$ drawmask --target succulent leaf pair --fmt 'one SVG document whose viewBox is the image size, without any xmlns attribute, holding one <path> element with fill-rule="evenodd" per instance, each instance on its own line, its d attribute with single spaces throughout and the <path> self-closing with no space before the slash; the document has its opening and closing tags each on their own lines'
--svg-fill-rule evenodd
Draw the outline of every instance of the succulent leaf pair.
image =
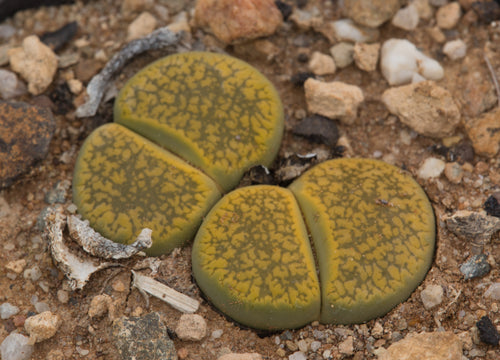
<svg viewBox="0 0 500 360">
<path fill-rule="evenodd" d="M 167 253 L 195 237 L 192 254 L 193 273 L 201 289 L 215 306 L 238 322 L 254 328 L 267 329 L 297 328 L 315 320 L 327 323 L 359 323 L 384 314 L 406 298 L 422 280 L 431 264 L 435 238 L 434 218 L 432 208 L 423 190 L 409 175 L 397 168 L 379 161 L 364 159 L 341 159 L 324 162 L 307 171 L 287 188 L 264 186 L 243 187 L 231 192 L 247 169 L 256 164 L 270 165 L 277 154 L 283 130 L 283 109 L 278 95 L 272 84 L 250 65 L 226 55 L 193 52 L 168 56 L 143 69 L 124 86 L 115 103 L 115 122 L 96 129 L 85 142 L 78 157 L 73 183 L 74 201 L 83 217 L 101 234 L 117 242 L 129 243 L 146 226 L 153 230 L 153 246 L 149 251 L 150 256 Z"/>
</svg>

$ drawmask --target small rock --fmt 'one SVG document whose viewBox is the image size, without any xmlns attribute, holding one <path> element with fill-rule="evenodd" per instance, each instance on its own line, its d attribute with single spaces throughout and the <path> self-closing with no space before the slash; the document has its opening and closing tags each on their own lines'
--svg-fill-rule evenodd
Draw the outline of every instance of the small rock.
<svg viewBox="0 0 500 360">
<path fill-rule="evenodd" d="M 211 334 L 211 336 L 213 339 L 217 339 L 221 337 L 223 333 L 223 330 L 221 329 L 216 329 L 218 330 L 214 330 Z"/>
<path fill-rule="evenodd" d="M 370 27 L 375 28 L 393 17 L 395 13 L 399 10 L 400 6 L 399 0 L 352 0 L 348 1 L 343 1 L 343 11 L 345 15 L 359 24 Z"/>
<path fill-rule="evenodd" d="M 235 2 L 232 0 L 222 0 L 218 1 L 208 0 L 200 0 L 196 3 L 194 21 L 200 27 L 207 29 L 223 42 L 228 44 L 256 38 L 273 34 L 283 21 L 281 13 L 275 4 L 274 0 L 242 0 Z"/>
<path fill-rule="evenodd" d="M 63 204 L 66 202 L 67 192 L 71 185 L 71 182 L 67 180 L 63 180 L 58 182 L 57 182 L 55 186 L 50 190 L 46 193 L 44 199 L 47 204 L 51 204 L 59 203 Z"/>
<path fill-rule="evenodd" d="M 429 310 L 436 306 L 441 304 L 443 299 L 443 295 L 444 293 L 443 288 L 439 285 L 428 285 L 421 293 L 421 299 L 424 306 L 426 310 Z"/>
<path fill-rule="evenodd" d="M 88 312 L 89 317 L 93 318 L 96 317 L 100 317 L 109 312 L 110 317 L 113 317 L 114 313 L 114 305 L 111 297 L 105 293 L 101 295 L 96 295 L 92 300 Z"/>
<path fill-rule="evenodd" d="M 5 338 L 0 346 L 0 358 L 3 360 L 29 360 L 34 350 L 34 346 L 29 343 L 29 339 L 25 336 L 17 333 L 12 333 Z"/>
<path fill-rule="evenodd" d="M 12 25 L 4 24 L 0 24 L 0 39 L 4 39 L 7 40 L 15 34 L 16 30 Z"/>
<path fill-rule="evenodd" d="M 476 326 L 479 331 L 479 336 L 481 341 L 487 344 L 492 345 L 499 345 L 500 340 L 500 336 L 495 326 L 492 322 L 490 318 L 484 315 L 476 324 Z"/>
<path fill-rule="evenodd" d="M 451 60 L 457 60 L 462 58 L 465 57 L 466 53 L 467 47 L 464 41 L 460 39 L 450 41 L 446 43 L 443 47 L 443 53 L 447 55 Z"/>
<path fill-rule="evenodd" d="M 428 0 L 429 4 L 436 7 L 440 7 L 445 5 L 449 3 L 449 0 Z"/>
<path fill-rule="evenodd" d="M 101 62 L 94 59 L 83 59 L 79 61 L 75 68 L 75 75 L 79 80 L 83 82 L 87 82 L 101 70 L 102 66 Z"/>
<path fill-rule="evenodd" d="M 328 118 L 324 117 L 320 115 L 313 115 L 308 117 L 307 117 L 297 124 L 293 129 L 293 133 L 296 135 L 302 136 L 311 140 L 312 141 L 325 144 L 330 147 L 334 147 L 337 143 L 339 136 L 338 129 L 334 121 Z"/>
<path fill-rule="evenodd" d="M 0 318 L 3 319 L 9 319 L 10 317 L 15 315 L 19 313 L 19 311 L 20 311 L 18 307 L 10 304 L 10 303 L 7 302 L 0 305 Z"/>
<path fill-rule="evenodd" d="M 486 212 L 489 216 L 493 216 L 499 218 L 500 218 L 500 201 L 498 200 L 499 196 L 497 194 L 499 193 L 492 195 L 488 197 L 484 204 L 484 208 Z"/>
<path fill-rule="evenodd" d="M 55 131 L 55 121 L 49 109 L 34 106 L 19 102 L 0 102 L 0 145 L 0 184 L 0 188 L 8 186 L 21 174 L 29 170 L 32 165 L 45 157 L 48 151 L 50 142 Z"/>
<path fill-rule="evenodd" d="M 378 360 L 390 360 L 413 359 L 438 360 L 446 359 L 449 360 L 462 360 L 462 344 L 458 336 L 449 331 L 443 332 L 412 334 L 407 335 L 404 339 L 393 344 L 384 352 L 379 355 Z"/>
<path fill-rule="evenodd" d="M 310 345 L 310 349 L 312 352 L 316 352 L 321 348 L 322 344 L 320 341 L 315 341 L 317 340 L 313 341 L 312 341 Z"/>
<path fill-rule="evenodd" d="M 333 74 L 336 70 L 336 66 L 333 58 L 320 52 L 315 51 L 312 55 L 308 65 L 310 71 L 317 75 L 322 75 Z"/>
<path fill-rule="evenodd" d="M 141 317 L 121 317 L 113 322 L 111 334 L 112 340 L 116 345 L 120 359 L 151 360 L 149 359 L 177 360 L 174 344 L 168 335 L 167 328 L 160 318 L 160 316 L 157 312 L 153 312 Z"/>
<path fill-rule="evenodd" d="M 44 302 L 36 302 L 34 305 L 36 312 L 39 314 L 49 311 L 50 311 L 50 308 L 48 304 Z"/>
<path fill-rule="evenodd" d="M 383 335 L 384 331 L 383 327 L 380 322 L 377 321 L 371 330 L 371 335 L 375 338 L 381 338 Z"/>
<path fill-rule="evenodd" d="M 301 30 L 306 31 L 312 28 L 314 24 L 318 23 L 322 21 L 321 14 L 318 8 L 314 6 L 310 9 L 306 10 L 302 10 L 297 7 L 295 7 L 289 19 Z"/>
<path fill-rule="evenodd" d="M 427 32 L 432 38 L 435 42 L 440 43 L 440 44 L 445 42 L 446 40 L 446 36 L 442 30 L 438 27 L 436 26 L 425 29 Z"/>
<path fill-rule="evenodd" d="M 444 171 L 446 177 L 451 183 L 458 184 L 460 183 L 463 177 L 463 170 L 459 163 L 455 162 L 451 163 L 446 163 Z"/>
<path fill-rule="evenodd" d="M 177 335 L 181 340 L 188 341 L 201 341 L 206 335 L 207 329 L 207 325 L 205 319 L 201 316 L 197 314 L 183 314 L 180 319 L 176 327 L 175 331 Z"/>
<path fill-rule="evenodd" d="M 413 4 L 417 9 L 417 10 L 419 17 L 423 19 L 428 20 L 433 16 L 433 10 L 431 6 L 430 5 L 428 0 L 414 0 L 410 3 Z"/>
<path fill-rule="evenodd" d="M 436 14 L 436 21 L 438 26 L 443 29 L 450 29 L 454 28 L 457 24 L 459 20 L 461 15 L 461 10 L 459 2 L 453 2 L 439 8 Z"/>
<path fill-rule="evenodd" d="M 57 298 L 59 302 L 64 304 L 68 302 L 69 300 L 69 295 L 67 291 L 63 290 L 58 290 L 57 293 Z"/>
<path fill-rule="evenodd" d="M 475 212 L 464 210 L 460 210 L 450 216 L 445 215 L 441 218 L 446 224 L 447 228 L 459 237 L 466 241 L 472 241 L 476 243 L 481 244 L 488 242 L 491 238 L 493 234 L 500 230 L 500 219 L 488 215 L 483 212 Z"/>
<path fill-rule="evenodd" d="M 500 151 L 500 131 L 498 131 L 500 118 L 500 108 L 497 107 L 492 111 L 477 118 L 471 119 L 465 122 L 465 127 L 476 153 L 483 156 L 489 157 L 493 157 Z"/>
<path fill-rule="evenodd" d="M 424 179 L 435 178 L 441 175 L 445 168 L 445 162 L 439 159 L 430 157 L 426 159 L 420 167 L 417 174 L 420 178 Z"/>
<path fill-rule="evenodd" d="M 153 5 L 153 1 L 151 0 L 124 0 L 122 3 L 121 8 L 122 12 L 126 14 L 143 11 L 144 10 L 151 7 Z"/>
<path fill-rule="evenodd" d="M 20 80 L 18 78 L 16 74 L 8 70 L 0 69 L 0 95 L 2 98 L 7 100 L 19 96 L 24 95 L 27 91 L 25 84 Z"/>
<path fill-rule="evenodd" d="M 341 354 L 348 355 L 353 355 L 354 353 L 353 336 L 348 336 L 347 339 L 340 343 L 339 343 L 338 347 Z"/>
<path fill-rule="evenodd" d="M 71 40 L 76 34 L 78 30 L 78 25 L 76 21 L 74 21 L 69 23 L 54 31 L 44 33 L 40 38 L 40 42 L 41 41 L 55 52 L 56 52 L 62 48 L 71 41 Z"/>
<path fill-rule="evenodd" d="M 38 95 L 45 91 L 52 81 L 57 70 L 58 61 L 56 56 L 52 50 L 41 42 L 37 36 L 33 35 L 25 38 L 23 41 L 22 47 L 10 49 L 8 53 L 11 68 L 18 73 L 28 82 L 28 91 L 34 95 Z"/>
<path fill-rule="evenodd" d="M 261 355 L 257 353 L 227 353 L 217 358 L 217 360 L 261 360 L 263 359 Z"/>
<path fill-rule="evenodd" d="M 60 319 L 58 315 L 53 313 L 49 311 L 44 312 L 27 318 L 24 324 L 25 329 L 30 336 L 30 343 L 32 344 L 40 342 L 48 339 L 54 336 L 58 329 L 60 325 Z"/>
<path fill-rule="evenodd" d="M 129 41 L 140 38 L 153 32 L 157 26 L 157 21 L 155 17 L 148 12 L 144 12 L 138 16 L 128 27 L 127 32 L 127 41 Z"/>
<path fill-rule="evenodd" d="M 484 295 L 485 298 L 491 298 L 492 300 L 499 301 L 500 299 L 500 282 L 496 282 L 498 283 L 494 283 L 491 285 L 489 287 L 486 291 Z"/>
<path fill-rule="evenodd" d="M 418 74 L 429 80 L 440 80 L 444 75 L 444 71 L 439 63 L 420 52 L 412 43 L 407 40 L 401 39 L 391 39 L 384 42 L 381 52 L 381 70 L 383 75 L 390 85 L 401 85 L 410 82 L 415 74 Z"/>
<path fill-rule="evenodd" d="M 334 119 L 338 119 L 342 122 L 348 125 L 353 123 L 357 116 L 357 111 L 359 106 L 364 100 L 363 92 L 359 87 L 335 81 L 327 83 L 313 79 L 308 79 L 304 85 L 306 100 L 309 112 L 325 116 Z"/>
<path fill-rule="evenodd" d="M 440 138 L 451 135 L 460 122 L 460 110 L 449 92 L 445 89 L 437 85 L 434 81 L 429 80 L 413 84 L 387 89 L 383 94 L 381 99 L 391 113 L 399 117 L 400 121 L 421 135 Z"/>
<path fill-rule="evenodd" d="M 354 45 L 350 43 L 345 42 L 341 42 L 330 48 L 330 52 L 334 60 L 337 67 L 340 68 L 344 68 L 348 66 L 353 62 L 354 58 Z"/>
<path fill-rule="evenodd" d="M 6 269 L 18 274 L 22 273 L 27 263 L 25 259 L 18 259 L 20 260 L 16 260 L 8 262 L 5 266 Z"/>
<path fill-rule="evenodd" d="M 370 72 L 371 71 L 375 71 L 376 69 L 379 56 L 380 44 L 378 43 L 370 44 L 360 43 L 356 43 L 353 50 L 354 50 L 353 57 L 356 64 L 359 69 Z"/>
<path fill-rule="evenodd" d="M 71 92 L 72 93 L 76 95 L 77 95 L 81 93 L 83 89 L 83 85 L 81 81 L 77 79 L 69 79 L 68 81 L 67 79 L 67 84 Z"/>
<path fill-rule="evenodd" d="M 308 359 L 306 355 L 302 352 L 301 351 L 297 351 L 287 357 L 289 358 L 287 359 L 292 360 L 306 360 Z"/>
<path fill-rule="evenodd" d="M 484 276 L 489 273 L 491 267 L 488 262 L 486 254 L 477 254 L 479 255 L 474 255 L 466 262 L 460 266 L 460 271 L 464 276 L 464 280 L 467 280 L 475 278 Z"/>
<path fill-rule="evenodd" d="M 303 339 L 302 339 L 297 342 L 297 343 L 299 351 L 305 354 L 306 353 L 308 352 L 308 346 L 307 342 Z"/>
<path fill-rule="evenodd" d="M 364 27 L 355 23 L 349 19 L 343 19 L 335 21 L 329 23 L 329 26 L 333 32 L 333 37 L 339 42 L 344 41 L 356 43 L 372 42 L 377 40 L 380 36 L 378 29 L 375 29 Z"/>
<path fill-rule="evenodd" d="M 404 8 L 399 9 L 392 19 L 392 24 L 397 27 L 408 31 L 416 29 L 418 25 L 419 19 L 419 13 L 417 7 L 412 3 Z"/>
<path fill-rule="evenodd" d="M 188 17 L 188 15 L 186 11 L 182 11 L 172 18 L 171 22 L 167 27 L 170 31 L 174 32 L 178 32 L 183 31 L 188 34 L 191 33 L 191 28 L 189 24 Z"/>
<path fill-rule="evenodd" d="M 24 274 L 23 275 L 25 279 L 29 279 L 34 282 L 38 281 L 41 278 L 42 274 L 42 273 L 38 265 L 36 265 L 29 269 L 24 270 Z"/>
</svg>

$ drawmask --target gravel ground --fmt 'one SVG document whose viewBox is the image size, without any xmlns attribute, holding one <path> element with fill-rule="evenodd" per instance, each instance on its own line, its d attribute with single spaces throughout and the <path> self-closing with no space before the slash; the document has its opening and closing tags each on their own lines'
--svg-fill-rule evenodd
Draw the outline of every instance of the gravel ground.
<svg viewBox="0 0 500 360">
<path fill-rule="evenodd" d="M 309 115 L 304 89 L 297 81 L 312 69 L 308 64 L 316 51 L 330 56 L 330 48 L 338 41 L 328 38 L 324 27 L 313 25 L 343 18 L 339 1 L 284 1 L 295 13 L 271 34 L 259 40 L 227 45 L 183 18 L 191 19 L 195 1 L 172 0 L 124 1 L 78 1 L 74 4 L 25 10 L 0 23 L 0 68 L 12 71 L 14 66 L 3 60 L 5 49 L 19 47 L 28 35 L 41 36 L 76 20 L 79 29 L 63 46 L 55 50 L 60 62 L 50 85 L 36 94 L 22 90 L 7 101 L 22 101 L 40 107 L 51 107 L 56 128 L 46 155 L 0 191 L 0 291 L 0 313 L 5 314 L 0 321 L 0 343 L 12 333 L 27 335 L 27 319 L 48 310 L 59 317 L 57 331 L 34 345 L 32 359 L 119 359 L 115 344 L 121 343 L 112 332 L 113 319 L 123 316 L 143 316 L 151 312 L 159 313 L 180 359 L 215 359 L 227 353 L 257 353 L 265 359 L 370 359 L 389 355 L 383 350 L 412 335 L 428 332 L 438 334 L 434 352 L 447 351 L 459 343 L 463 358 L 499 359 L 499 345 L 486 344 L 476 323 L 485 316 L 493 322 L 493 331 L 500 329 L 500 291 L 494 287 L 500 282 L 500 256 L 498 232 L 478 246 L 473 238 L 458 237 L 446 227 L 443 217 L 459 210 L 481 212 L 485 202 L 500 191 L 500 163 L 496 133 L 500 126 L 493 74 L 500 74 L 499 38 L 500 31 L 493 11 L 472 10 L 470 1 L 462 1 L 458 20 L 449 28 L 436 28 L 442 9 L 431 5 L 429 17 L 421 19 L 414 29 L 404 30 L 388 22 L 378 26 L 378 44 L 392 38 L 408 39 L 421 51 L 439 62 L 444 69 L 444 77 L 436 83 L 447 90 L 460 111 L 460 120 L 449 135 L 433 137 L 420 134 L 408 123 L 389 112 L 382 100 L 382 94 L 390 87 L 379 68 L 367 72 L 355 63 L 317 77 L 323 81 L 339 81 L 358 86 L 364 95 L 353 121 L 336 120 L 340 138 L 336 144 L 317 136 L 306 138 L 294 135 L 293 130 L 301 120 Z M 44 226 L 39 217 L 46 207 L 59 203 L 72 213 L 70 186 L 75 158 L 83 141 L 94 128 L 112 120 L 112 101 L 103 102 L 95 116 L 77 119 L 74 110 L 86 100 L 82 88 L 136 32 L 149 31 L 173 23 L 178 28 L 191 29 L 182 39 L 182 47 L 226 52 L 253 64 L 275 84 L 284 104 L 286 120 L 284 139 L 273 169 L 277 172 L 292 161 L 292 154 L 316 153 L 326 159 L 337 156 L 379 158 L 404 168 L 413 174 L 430 198 L 437 218 L 437 246 L 433 264 L 424 281 L 408 299 L 384 316 L 361 325 L 341 326 L 314 323 L 300 329 L 268 334 L 243 328 L 226 318 L 205 301 L 191 278 L 189 245 L 153 261 L 158 267 L 156 279 L 201 302 L 199 312 L 207 324 L 206 336 L 199 340 L 185 340 L 176 333 L 182 313 L 152 297 L 148 305 L 141 293 L 131 287 L 131 270 L 138 259 L 122 261 L 120 267 L 108 268 L 93 275 L 84 289 L 72 291 L 62 271 L 54 264 L 43 235 Z M 118 90 L 127 79 L 145 65 L 166 54 L 166 49 L 145 52 L 128 63 L 113 82 Z M 477 263 L 488 264 L 481 275 L 467 280 L 460 267 L 478 253 L 485 254 Z M 465 56 L 453 60 L 443 52 L 444 42 L 460 39 L 467 45 Z M 151 20 L 138 30 L 129 27 L 144 11 L 148 11 L 156 22 L 151 30 Z M 107 312 L 89 315 L 92 299 L 104 305 Z M 450 341 L 439 337 L 449 331 L 457 336 Z M 316 19 L 303 24 L 299 15 Z M 15 312 L 5 303 L 17 307 Z M 490 134 L 481 138 L 481 131 Z"/>
</svg>

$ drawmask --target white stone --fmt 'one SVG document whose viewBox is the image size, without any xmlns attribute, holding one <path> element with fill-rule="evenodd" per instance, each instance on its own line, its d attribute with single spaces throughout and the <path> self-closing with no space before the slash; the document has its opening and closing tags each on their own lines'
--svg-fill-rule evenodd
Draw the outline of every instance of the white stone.
<svg viewBox="0 0 500 360">
<path fill-rule="evenodd" d="M 0 358 L 3 360 L 29 360 L 34 350 L 34 346 L 30 345 L 28 337 L 17 333 L 12 333 L 5 338 L 0 346 Z"/>
<path fill-rule="evenodd" d="M 24 324 L 25 329 L 30 336 L 30 343 L 32 344 L 43 341 L 50 338 L 54 336 L 58 329 L 60 325 L 60 319 L 58 315 L 48 311 L 27 318 Z"/>
<path fill-rule="evenodd" d="M 486 298 L 490 298 L 497 301 L 500 300 L 500 282 L 496 282 L 498 283 L 493 283 L 486 291 L 484 295 Z"/>
<path fill-rule="evenodd" d="M 318 23 L 322 21 L 321 19 L 321 15 L 318 8 L 314 6 L 309 9 L 305 10 L 295 7 L 291 15 L 290 16 L 290 20 L 301 30 L 308 30 L 312 27 L 314 23 Z"/>
<path fill-rule="evenodd" d="M 32 35 L 27 37 L 23 40 L 22 47 L 8 50 L 9 59 L 12 70 L 20 74 L 28 83 L 28 91 L 34 95 L 40 95 L 51 83 L 57 70 L 58 62 L 57 57 L 51 49 L 40 41 L 37 36 Z"/>
<path fill-rule="evenodd" d="M 443 297 L 444 293 L 443 288 L 439 285 L 428 285 L 421 293 L 421 299 L 424 306 L 427 310 L 431 309 L 436 306 L 441 304 L 443 300 Z"/>
<path fill-rule="evenodd" d="M 291 360 L 307 360 L 307 356 L 302 352 L 301 351 L 297 351 L 290 355 L 289 355 L 288 359 Z"/>
<path fill-rule="evenodd" d="M 320 53 L 322 52 L 315 51 L 312 55 L 308 65 L 310 71 L 317 75 L 322 75 L 333 74 L 336 70 L 336 66 L 333 57 Z"/>
<path fill-rule="evenodd" d="M 183 11 L 179 13 L 174 17 L 173 16 L 172 22 L 167 26 L 170 31 L 174 32 L 178 32 L 183 31 L 187 33 L 191 33 L 191 30 L 188 19 L 187 12 Z"/>
<path fill-rule="evenodd" d="M 456 60 L 465 57 L 466 53 L 467 47 L 464 41 L 460 39 L 456 39 L 458 40 L 454 40 L 446 42 L 443 47 L 443 53 L 447 55 L 451 60 Z"/>
<path fill-rule="evenodd" d="M 128 33 L 127 37 L 127 41 L 129 41 L 140 38 L 154 31 L 157 25 L 157 21 L 155 17 L 148 12 L 144 12 L 138 16 L 129 26 L 127 32 Z"/>
<path fill-rule="evenodd" d="M 330 48 L 330 52 L 333 58 L 335 63 L 338 68 L 343 68 L 349 66 L 353 61 L 354 49 L 354 45 L 350 43 L 345 42 L 341 42 Z"/>
<path fill-rule="evenodd" d="M 377 339 L 382 337 L 384 332 L 384 331 L 383 327 L 379 321 L 377 321 L 371 330 L 371 335 Z"/>
<path fill-rule="evenodd" d="M 445 162 L 439 159 L 430 157 L 426 159 L 420 167 L 418 171 L 418 177 L 424 179 L 435 178 L 440 176 L 444 170 L 445 166 Z"/>
<path fill-rule="evenodd" d="M 407 7 L 400 9 L 394 16 L 392 20 L 392 24 L 397 27 L 408 31 L 416 29 L 418 25 L 419 19 L 419 15 L 417 7 L 411 2 Z"/>
<path fill-rule="evenodd" d="M 16 74 L 10 71 L 4 69 L 0 69 L 0 97 L 6 100 L 25 94 L 27 91 L 25 84 L 20 80 L 18 78 Z"/>
<path fill-rule="evenodd" d="M 333 119 L 337 119 L 346 124 L 352 124 L 355 120 L 357 116 L 357 111 L 359 106 L 364 100 L 363 92 L 359 87 L 340 82 L 324 82 L 309 78 L 304 85 L 306 101 L 309 112 L 325 116 Z"/>
<path fill-rule="evenodd" d="M 19 313 L 20 309 L 17 307 L 7 302 L 0 305 L 0 318 L 3 319 L 8 319 L 12 316 L 13 316 Z"/>
<path fill-rule="evenodd" d="M 207 329 L 207 325 L 205 319 L 201 316 L 197 314 L 183 314 L 180 319 L 176 327 L 175 331 L 177 335 L 181 340 L 188 341 L 199 341 L 203 339 L 206 335 Z"/>
<path fill-rule="evenodd" d="M 428 0 L 414 0 L 410 3 L 412 4 L 417 8 L 418 14 L 421 19 L 429 20 L 433 15 L 433 10 L 431 6 L 430 5 Z"/>
<path fill-rule="evenodd" d="M 418 74 L 429 80 L 440 80 L 444 75 L 444 70 L 438 62 L 425 55 L 416 48 L 414 44 L 405 39 L 390 39 L 383 44 L 381 52 L 381 67 L 382 73 L 390 85 L 400 85 L 411 82 L 413 75 Z"/>
<path fill-rule="evenodd" d="M 374 41 L 378 38 L 379 34 L 377 29 L 366 28 L 356 24 L 350 19 L 341 19 L 331 23 L 335 36 L 338 41 L 361 42 L 367 42 Z"/>
<path fill-rule="evenodd" d="M 463 177 L 463 170 L 459 163 L 455 162 L 451 162 L 453 163 L 448 163 L 446 164 L 444 172 L 447 179 L 451 182 L 455 184 L 459 184 L 461 181 Z"/>
<path fill-rule="evenodd" d="M 214 330 L 211 334 L 211 336 L 213 339 L 217 339 L 221 337 L 223 333 L 223 330 L 221 329 L 216 329 L 218 330 Z"/>
</svg>

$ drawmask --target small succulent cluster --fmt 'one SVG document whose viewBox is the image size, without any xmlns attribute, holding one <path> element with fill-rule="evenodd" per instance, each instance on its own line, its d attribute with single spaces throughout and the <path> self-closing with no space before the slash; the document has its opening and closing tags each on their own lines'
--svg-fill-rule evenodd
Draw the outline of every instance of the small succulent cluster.
<svg viewBox="0 0 500 360">
<path fill-rule="evenodd" d="M 360 323 L 382 315 L 407 298 L 424 277 L 432 262 L 435 238 L 435 222 L 432 208 L 423 190 L 406 172 L 380 161 L 365 159 L 340 159 L 327 161 L 312 168 L 286 188 L 266 185 L 243 187 L 232 191 L 248 168 L 257 164 L 270 165 L 277 153 L 283 130 L 283 109 L 277 92 L 269 81 L 250 65 L 226 55 L 194 52 L 168 56 L 143 69 L 124 86 L 115 103 L 115 122 L 96 129 L 86 140 L 78 157 L 73 184 L 74 200 L 80 212 L 98 232 L 115 241 L 129 244 L 145 226 L 153 229 L 153 246 L 149 251 L 150 256 L 166 253 L 194 238 L 192 256 L 193 274 L 198 284 L 209 300 L 226 315 L 247 326 L 262 329 L 296 328 L 315 320 L 327 323 Z"/>
</svg>

